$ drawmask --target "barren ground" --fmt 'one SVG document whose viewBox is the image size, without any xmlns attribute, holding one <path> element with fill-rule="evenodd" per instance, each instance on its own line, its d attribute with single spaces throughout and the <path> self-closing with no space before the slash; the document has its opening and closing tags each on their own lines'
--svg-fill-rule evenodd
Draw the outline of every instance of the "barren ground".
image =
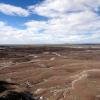
<svg viewBox="0 0 100 100">
<path fill-rule="evenodd" d="M 81 46 L 0 46 L 0 80 L 5 80 L 13 82 L 19 83 L 21 87 L 25 87 L 29 90 L 34 94 L 40 97 L 40 100 L 100 100 L 100 45 L 95 46 L 93 45 L 83 46 L 79 45 Z"/>
</svg>

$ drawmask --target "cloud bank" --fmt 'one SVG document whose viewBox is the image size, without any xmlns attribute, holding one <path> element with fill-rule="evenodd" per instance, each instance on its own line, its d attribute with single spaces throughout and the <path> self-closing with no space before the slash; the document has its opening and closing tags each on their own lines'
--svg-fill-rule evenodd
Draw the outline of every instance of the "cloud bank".
<svg viewBox="0 0 100 100">
<path fill-rule="evenodd" d="M 46 44 L 50 43 L 51 44 L 70 43 L 100 43 L 100 0 L 57 0 L 45 0 L 45 1 L 39 4 L 35 5 L 31 5 L 27 7 L 27 10 L 23 9 L 24 8 L 15 7 L 11 5 L 6 4 L 6 6 L 11 7 L 12 7 L 16 8 L 11 10 L 11 8 L 7 13 L 4 9 L 3 6 L 0 5 L 0 11 L 5 14 L 12 15 L 19 15 L 24 17 L 29 16 L 30 16 L 33 14 L 42 15 L 40 16 L 48 17 L 48 20 L 40 21 L 34 20 L 30 20 L 22 24 L 26 27 L 26 28 L 22 30 L 9 25 L 9 22 L 8 24 L 4 22 L 1 21 L 0 24 L 0 37 L 2 37 L 2 40 L 1 38 L 0 43 L 20 43 L 35 44 L 33 43 L 42 44 L 40 43 Z M 20 10 L 15 10 L 17 9 L 22 9 Z"/>
</svg>

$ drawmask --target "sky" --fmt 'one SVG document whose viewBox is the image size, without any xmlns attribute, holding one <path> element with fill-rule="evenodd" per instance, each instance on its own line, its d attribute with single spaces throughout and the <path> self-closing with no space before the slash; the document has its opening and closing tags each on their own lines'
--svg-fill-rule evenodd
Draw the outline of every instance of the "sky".
<svg viewBox="0 0 100 100">
<path fill-rule="evenodd" d="M 100 43 L 100 0 L 0 0 L 0 44 L 63 44 L 68 43 L 72 44 L 89 43 Z"/>
</svg>

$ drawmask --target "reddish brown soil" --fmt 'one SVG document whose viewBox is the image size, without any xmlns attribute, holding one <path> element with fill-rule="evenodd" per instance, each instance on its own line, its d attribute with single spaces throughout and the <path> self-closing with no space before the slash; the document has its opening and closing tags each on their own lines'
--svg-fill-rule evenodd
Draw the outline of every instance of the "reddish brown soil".
<svg viewBox="0 0 100 100">
<path fill-rule="evenodd" d="M 3 46 L 1 47 L 0 48 L 0 80 L 5 80 L 18 83 L 21 85 L 19 86 L 25 87 L 34 94 L 38 96 L 40 96 L 40 100 L 100 100 L 100 46 L 94 47 L 93 45 L 92 47 L 88 46 L 82 48 L 76 47 L 70 46 L 72 47 L 58 47 L 60 46 L 54 47 L 55 46 L 49 47 L 42 47 L 22 46 Z"/>
</svg>

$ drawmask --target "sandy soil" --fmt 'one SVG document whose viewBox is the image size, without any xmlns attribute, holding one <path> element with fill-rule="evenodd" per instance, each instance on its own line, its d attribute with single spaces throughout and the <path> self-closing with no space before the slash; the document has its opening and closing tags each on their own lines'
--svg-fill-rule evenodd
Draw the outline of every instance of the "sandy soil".
<svg viewBox="0 0 100 100">
<path fill-rule="evenodd" d="M 40 100 L 100 100 L 100 46 L 95 47 L 93 46 L 79 47 L 75 47 L 71 46 L 71 47 L 64 46 L 60 47 L 60 46 L 55 47 L 53 46 L 49 47 L 47 46 L 43 47 L 23 46 L 1 46 L 0 49 L 0 80 L 5 80 L 18 83 L 21 87 L 25 87 L 34 94 L 40 97 Z"/>
</svg>

